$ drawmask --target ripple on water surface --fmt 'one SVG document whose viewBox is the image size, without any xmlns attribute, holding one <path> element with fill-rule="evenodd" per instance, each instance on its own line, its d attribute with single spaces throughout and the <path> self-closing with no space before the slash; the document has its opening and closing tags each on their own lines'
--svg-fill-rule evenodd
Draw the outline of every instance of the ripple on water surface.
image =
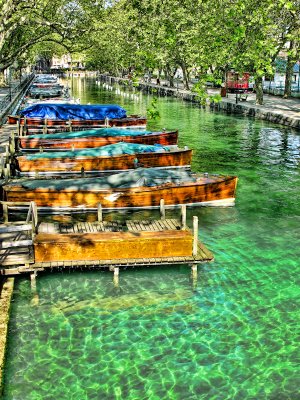
<svg viewBox="0 0 300 400">
<path fill-rule="evenodd" d="M 236 206 L 231 208 L 193 208 L 188 210 L 188 223 L 194 214 L 199 217 L 199 237 L 215 254 L 215 262 L 199 267 L 197 288 L 193 287 L 187 266 L 121 271 L 119 289 L 113 286 L 111 273 L 100 272 L 42 275 L 38 278 L 39 303 L 32 297 L 29 280 L 20 278 L 16 285 L 12 311 L 5 377 L 4 400 L 82 400 L 86 399 L 175 400 L 274 400 L 299 399 L 299 336 L 300 182 L 299 176 L 300 136 L 289 129 L 259 121 L 210 112 L 174 99 L 159 98 L 157 103 L 162 119 L 148 123 L 151 129 L 179 129 L 180 145 L 187 145 L 194 149 L 193 170 L 239 175 Z M 103 87 L 91 80 L 74 81 L 74 95 L 91 102 L 119 103 L 131 112 L 144 114 L 151 101 L 151 96 L 122 95 L 122 89 L 103 91 Z"/>
</svg>

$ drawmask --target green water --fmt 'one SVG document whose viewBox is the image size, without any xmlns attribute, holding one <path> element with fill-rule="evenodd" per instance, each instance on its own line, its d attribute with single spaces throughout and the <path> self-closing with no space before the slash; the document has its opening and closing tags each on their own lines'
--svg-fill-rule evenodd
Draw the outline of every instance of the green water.
<svg viewBox="0 0 300 400">
<path fill-rule="evenodd" d="M 4 400 L 83 400 L 88 399 L 169 400 L 266 400 L 300 399 L 300 352 L 299 348 L 300 264 L 300 134 L 290 129 L 260 121 L 204 111 L 191 104 L 168 98 L 159 98 L 158 103 L 161 119 L 148 125 L 150 129 L 179 128 L 181 145 L 187 145 L 194 149 L 193 169 L 197 171 L 236 174 L 239 178 L 236 206 L 229 208 L 196 208 L 188 210 L 188 224 L 194 214 L 199 217 L 199 237 L 215 255 L 215 262 L 199 266 L 197 285 L 193 284 L 188 266 L 121 270 L 119 288 L 114 287 L 111 273 L 104 271 L 75 272 L 40 275 L 37 282 L 39 304 L 31 293 L 29 279 L 21 278 L 17 281 L 11 317 L 4 392 Z M 74 80 L 73 93 L 84 102 L 118 103 L 131 112 L 144 114 L 152 99 L 141 94 L 118 93 L 114 90 L 105 90 L 93 81 Z M 157 216 L 148 212 L 136 212 L 134 217 Z"/>
</svg>

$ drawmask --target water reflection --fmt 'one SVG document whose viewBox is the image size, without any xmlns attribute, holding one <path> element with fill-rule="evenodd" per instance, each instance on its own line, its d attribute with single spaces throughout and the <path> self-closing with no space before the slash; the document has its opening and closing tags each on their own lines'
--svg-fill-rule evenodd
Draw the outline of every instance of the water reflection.
<svg viewBox="0 0 300 400">
<path fill-rule="evenodd" d="M 68 399 L 186 399 L 190 400 L 233 399 L 297 399 L 299 390 L 298 342 L 300 230 L 299 132 L 262 121 L 212 112 L 179 100 L 163 97 L 157 103 L 161 119 L 148 122 L 148 129 L 179 129 L 180 146 L 187 145 L 194 149 L 193 169 L 198 172 L 236 174 L 239 178 L 236 206 L 229 208 L 187 208 L 187 222 L 191 227 L 192 215 L 199 217 L 199 237 L 215 255 L 215 262 L 203 265 L 198 269 L 197 286 L 193 286 L 190 267 L 149 268 L 121 271 L 118 286 L 114 286 L 112 272 L 98 272 L 43 275 L 38 280 L 39 305 L 31 306 L 32 295 L 29 280 L 22 279 L 18 282 L 13 305 L 5 382 L 4 400 Z M 73 84 L 75 96 L 92 103 L 118 103 L 131 113 L 144 114 L 152 96 L 143 96 L 141 103 L 88 80 Z M 159 217 L 158 212 L 146 210 L 129 213 L 109 213 L 105 218 L 143 219 Z M 178 211 L 168 210 L 167 216 L 178 216 Z"/>
</svg>

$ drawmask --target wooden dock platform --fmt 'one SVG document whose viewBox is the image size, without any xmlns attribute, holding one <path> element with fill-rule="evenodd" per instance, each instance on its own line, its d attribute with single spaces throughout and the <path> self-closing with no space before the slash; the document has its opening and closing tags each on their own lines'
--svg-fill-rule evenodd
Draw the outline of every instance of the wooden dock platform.
<svg viewBox="0 0 300 400">
<path fill-rule="evenodd" d="M 185 207 L 183 207 L 183 216 L 181 220 L 173 219 L 166 219 L 163 214 L 162 219 L 150 220 L 104 221 L 101 213 L 97 222 L 77 222 L 73 223 L 45 222 L 39 222 L 35 205 L 31 203 L 26 220 L 23 223 L 19 222 L 9 223 L 7 219 L 0 227 L 1 246 L 0 251 L 0 267 L 2 275 L 12 275 L 64 268 L 107 268 L 114 270 L 120 267 L 155 266 L 159 265 L 182 264 L 195 265 L 202 262 L 208 262 L 213 260 L 213 255 L 198 239 L 198 219 L 194 216 L 193 232 L 186 226 L 185 215 Z"/>
</svg>

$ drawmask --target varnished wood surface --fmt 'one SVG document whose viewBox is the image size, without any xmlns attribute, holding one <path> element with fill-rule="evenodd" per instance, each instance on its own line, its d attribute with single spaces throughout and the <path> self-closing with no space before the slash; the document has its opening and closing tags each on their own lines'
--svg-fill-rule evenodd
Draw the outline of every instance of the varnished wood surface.
<svg viewBox="0 0 300 400">
<path fill-rule="evenodd" d="M 106 119 L 94 120 L 65 120 L 55 119 L 33 118 L 26 118 L 26 125 L 45 126 L 54 126 L 58 125 L 62 126 L 66 125 L 67 127 L 70 123 L 75 126 L 78 125 L 89 125 L 87 126 L 103 125 L 107 122 L 109 126 L 127 126 L 142 125 L 146 125 L 147 121 L 146 117 L 138 116 L 132 116 L 134 115 L 123 118 L 119 118 L 104 120 Z M 8 124 L 15 124 L 19 123 L 24 126 L 24 118 L 20 118 L 17 116 L 8 116 Z"/>
<path fill-rule="evenodd" d="M 192 256 L 192 246 L 193 236 L 189 230 L 181 230 L 179 221 L 172 219 L 164 219 L 166 220 L 116 221 L 107 221 L 90 223 L 88 222 L 71 223 L 67 224 L 63 223 L 40 223 L 38 229 L 38 233 L 34 240 L 34 253 L 36 262 L 71 261 L 109 260 L 118 259 L 131 259 L 163 257 L 179 257 Z"/>
<path fill-rule="evenodd" d="M 16 274 L 40 268 L 55 267 L 59 266 L 68 267 L 124 265 L 157 265 L 175 263 L 198 262 L 210 261 L 214 258 L 212 254 L 202 243 L 198 242 L 198 256 L 192 256 L 192 233 L 188 230 L 181 230 L 180 222 L 176 219 L 162 219 L 158 220 L 137 220 L 69 223 L 49 222 L 51 223 L 41 222 L 38 226 L 38 235 L 34 238 L 35 254 L 31 246 L 4 248 L 0 251 L 0 264 L 4 274 Z M 12 226 L 2 225 L 1 243 L 30 238 L 23 232 L 31 227 L 25 224 L 24 226 Z M 10 228 L 17 228 L 21 230 L 19 234 Z M 24 267 L 28 262 L 33 265 Z"/>
<path fill-rule="evenodd" d="M 99 147 L 120 142 L 121 141 L 129 143 L 135 143 L 152 145 L 156 144 L 167 145 L 176 145 L 178 140 L 178 131 L 172 131 L 168 132 L 157 132 L 147 135 L 133 136 L 115 136 L 103 137 L 99 136 L 74 138 L 68 139 L 40 139 L 34 138 L 32 139 L 25 136 L 19 138 L 19 142 L 20 148 L 27 149 L 25 148 L 38 149 L 41 147 L 47 149 L 57 148 L 64 149 L 68 149 L 72 148 L 77 149 Z"/>
<path fill-rule="evenodd" d="M 216 176 L 212 178 L 204 178 L 200 179 L 196 182 L 186 183 L 179 186 L 172 183 L 154 187 L 146 187 L 111 189 L 112 190 L 102 189 L 91 191 L 81 191 L 80 188 L 60 190 L 40 188 L 33 190 L 26 189 L 16 183 L 3 186 L 5 196 L 7 201 L 17 202 L 18 201 L 35 201 L 37 206 L 46 207 L 72 207 L 96 208 L 99 203 L 105 208 L 115 208 L 148 207 L 159 206 L 161 199 L 164 199 L 166 205 L 188 204 L 235 198 L 237 177 L 228 177 Z"/>
<path fill-rule="evenodd" d="M 192 243 L 193 239 L 191 233 L 187 231 L 169 231 L 153 232 L 142 231 L 138 232 L 103 232 L 79 234 L 62 234 L 58 235 L 43 233 L 36 235 L 34 243 L 35 262 L 69 261 L 102 260 L 140 258 L 166 257 L 177 256 L 192 256 Z"/>
<path fill-rule="evenodd" d="M 136 160 L 144 167 L 188 166 L 191 162 L 192 156 L 192 150 L 184 150 L 181 149 L 169 152 L 144 153 L 127 155 L 129 154 L 125 154 L 117 156 L 91 157 L 55 158 L 41 158 L 33 160 L 29 160 L 27 156 L 20 156 L 16 158 L 17 163 L 17 167 L 21 172 L 25 172 L 70 171 L 92 171 L 115 170 L 122 170 L 135 168 L 135 164 Z"/>
</svg>

